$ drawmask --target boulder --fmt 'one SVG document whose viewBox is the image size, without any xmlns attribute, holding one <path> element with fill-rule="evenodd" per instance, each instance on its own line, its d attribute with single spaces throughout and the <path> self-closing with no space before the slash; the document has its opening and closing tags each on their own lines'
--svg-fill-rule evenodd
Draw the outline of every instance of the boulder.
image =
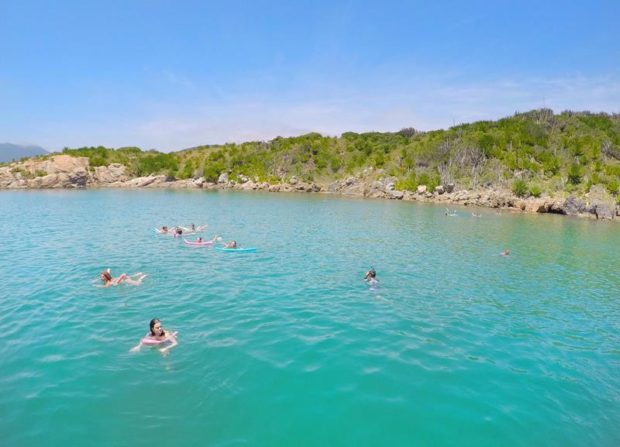
<svg viewBox="0 0 620 447">
<path fill-rule="evenodd" d="M 342 186 L 340 182 L 337 181 L 332 183 L 327 186 L 327 191 L 331 193 L 335 193 L 339 191 L 340 190 Z"/>
<path fill-rule="evenodd" d="M 229 178 L 228 173 L 224 172 L 222 172 L 219 176 L 217 182 L 219 184 L 224 184 L 229 182 Z"/>
<path fill-rule="evenodd" d="M 118 163 L 114 163 L 107 166 L 99 166 L 94 168 L 93 180 L 99 183 L 114 183 L 120 181 L 125 181 L 129 179 L 129 178 L 126 172 L 126 167 L 123 165 Z"/>
<path fill-rule="evenodd" d="M 291 185 L 297 185 L 299 181 L 297 177 L 296 176 L 292 176 L 289 181 L 288 183 Z"/>
<path fill-rule="evenodd" d="M 404 198 L 404 192 L 402 191 L 394 190 L 390 190 L 389 193 L 388 197 L 392 199 L 401 200 Z"/>
<path fill-rule="evenodd" d="M 240 185 L 242 190 L 248 191 L 257 189 L 257 184 L 252 181 L 246 181 Z"/>
<path fill-rule="evenodd" d="M 427 192 L 427 186 L 425 185 L 419 185 L 417 188 L 417 194 L 423 194 Z"/>
<path fill-rule="evenodd" d="M 440 185 L 436 187 L 434 191 L 436 193 L 439 195 L 444 194 L 445 190 L 444 186 L 442 185 Z"/>
<path fill-rule="evenodd" d="M 615 210 L 612 207 L 605 203 L 597 201 L 593 205 L 593 210 L 595 215 L 597 219 L 605 219 L 610 220 L 614 219 Z"/>
<path fill-rule="evenodd" d="M 453 183 L 449 183 L 445 186 L 445 190 L 447 193 L 451 193 L 453 192 L 455 188 L 455 184 Z"/>
<path fill-rule="evenodd" d="M 348 186 L 355 185 L 353 184 L 357 183 L 357 178 L 355 177 L 350 177 L 345 180 L 345 185 Z"/>
<path fill-rule="evenodd" d="M 573 196 L 571 196 L 567 199 L 566 199 L 562 206 L 564 213 L 562 214 L 573 215 L 577 215 L 582 213 L 587 212 L 588 209 L 585 203 Z"/>
</svg>

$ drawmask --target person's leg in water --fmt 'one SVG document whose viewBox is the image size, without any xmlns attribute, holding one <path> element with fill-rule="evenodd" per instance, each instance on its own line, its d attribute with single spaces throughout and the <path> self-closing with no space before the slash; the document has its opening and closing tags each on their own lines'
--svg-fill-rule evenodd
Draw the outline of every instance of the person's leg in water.
<svg viewBox="0 0 620 447">
<path fill-rule="evenodd" d="M 125 282 L 132 285 L 141 285 L 143 281 L 148 275 L 141 272 L 126 277 Z"/>
</svg>

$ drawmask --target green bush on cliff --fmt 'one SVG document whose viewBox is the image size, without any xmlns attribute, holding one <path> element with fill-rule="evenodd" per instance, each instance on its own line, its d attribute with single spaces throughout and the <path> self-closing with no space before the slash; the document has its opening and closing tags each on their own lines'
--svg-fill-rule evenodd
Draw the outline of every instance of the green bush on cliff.
<svg viewBox="0 0 620 447">
<path fill-rule="evenodd" d="M 536 185 L 532 185 L 529 189 L 529 194 L 534 197 L 538 198 L 541 196 L 542 192 L 542 190 L 540 186 Z"/>
<path fill-rule="evenodd" d="M 523 180 L 519 179 L 514 181 L 512 187 L 512 191 L 516 196 L 520 197 L 524 197 L 526 196 L 528 192 L 528 188 L 526 182 Z"/>
<path fill-rule="evenodd" d="M 557 115 L 547 108 L 513 115 L 496 121 L 483 121 L 459 125 L 448 129 L 425 132 L 408 129 L 394 133 L 367 132 L 363 133 L 346 132 L 339 137 L 329 137 L 314 133 L 287 138 L 278 137 L 270 141 L 258 141 L 234 144 L 204 146 L 168 154 L 131 148 L 112 149 L 99 146 L 63 150 L 67 154 L 87 157 L 92 167 L 121 162 L 133 175 L 172 174 L 179 179 L 202 175 L 209 181 L 216 181 L 221 172 L 227 172 L 234 178 L 241 175 L 272 181 L 293 176 L 327 182 L 363 173 L 371 180 L 386 175 L 396 177 L 398 189 L 414 190 L 419 185 L 425 185 L 431 190 L 441 183 L 455 183 L 457 187 L 474 188 L 484 185 L 515 187 L 511 179 L 518 175 L 526 184 L 526 189 L 518 188 L 519 193 L 536 196 L 538 189 L 548 191 L 571 190 L 583 192 L 593 184 L 604 184 L 611 193 L 620 181 L 620 115 L 594 114 L 587 112 L 563 112 Z M 527 181 L 536 184 L 527 190 Z"/>
</svg>

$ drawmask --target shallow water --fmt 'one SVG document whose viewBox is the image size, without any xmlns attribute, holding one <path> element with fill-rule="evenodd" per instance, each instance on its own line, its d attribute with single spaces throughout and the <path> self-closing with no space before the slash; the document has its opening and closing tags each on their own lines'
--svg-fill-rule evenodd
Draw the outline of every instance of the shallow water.
<svg viewBox="0 0 620 447">
<path fill-rule="evenodd" d="M 158 444 L 179 446 L 470 445 L 483 446 L 582 445 L 620 446 L 620 227 L 616 224 L 550 216 L 513 215 L 482 211 L 482 218 L 472 218 L 470 209 L 460 208 L 456 217 L 446 217 L 442 206 L 304 195 L 187 191 L 101 191 L 0 191 L 0 326 L 5 334 L 0 349 L 0 435 L 2 446 L 78 445 L 127 446 Z M 184 245 L 181 241 L 155 234 L 153 226 L 209 223 L 208 237 L 215 233 L 259 249 L 256 254 L 233 254 Z M 166 357 L 150 347 L 134 355 L 128 352 L 146 332 L 152 317 L 161 317 L 165 328 L 179 331 L 179 345 Z M 98 273 L 108 266 L 115 273 L 144 271 L 150 275 L 140 287 L 94 288 Z M 370 291 L 360 279 L 371 265 L 377 269 L 380 288 Z M 506 246 L 513 250 L 509 257 L 498 256 Z"/>
</svg>

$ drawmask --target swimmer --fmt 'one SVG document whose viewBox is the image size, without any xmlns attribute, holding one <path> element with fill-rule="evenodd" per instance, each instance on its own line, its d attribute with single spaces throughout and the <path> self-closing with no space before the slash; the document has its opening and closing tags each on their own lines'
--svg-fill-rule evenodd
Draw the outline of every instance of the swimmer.
<svg viewBox="0 0 620 447">
<path fill-rule="evenodd" d="M 163 226 L 159 229 L 156 230 L 161 234 L 168 234 L 169 232 L 169 228 L 167 226 Z"/>
<path fill-rule="evenodd" d="M 200 243 L 204 242 L 203 241 L 203 238 L 201 237 L 197 237 L 195 242 Z"/>
<path fill-rule="evenodd" d="M 112 286 L 117 286 L 122 283 L 125 283 L 131 285 L 141 285 L 143 281 L 148 275 L 140 272 L 130 275 L 123 273 L 118 277 L 114 278 L 111 274 L 111 270 L 109 268 L 100 274 L 100 278 L 104 284 L 100 287 L 106 288 Z"/>
<path fill-rule="evenodd" d="M 140 341 L 137 345 L 130 350 L 130 352 L 138 352 L 143 344 L 166 344 L 166 346 L 159 349 L 160 352 L 165 355 L 171 349 L 178 344 L 175 334 L 163 328 L 159 319 L 152 319 L 149 324 L 150 330 Z"/>
<path fill-rule="evenodd" d="M 376 272 L 374 268 L 371 268 L 365 275 L 363 280 L 369 285 L 372 286 L 376 286 L 379 282 L 376 278 Z"/>
<path fill-rule="evenodd" d="M 174 235 L 175 238 L 182 237 L 183 233 L 183 230 L 180 228 L 176 228 Z"/>
<path fill-rule="evenodd" d="M 508 248 L 506 249 L 500 253 L 500 256 L 509 256 L 511 251 Z"/>
<path fill-rule="evenodd" d="M 234 240 L 231 241 L 225 244 L 224 248 L 233 249 L 239 248 L 238 247 L 237 242 Z"/>
<path fill-rule="evenodd" d="M 181 228 L 185 233 L 197 233 L 205 230 L 208 226 L 209 225 L 204 225 L 196 226 L 196 225 L 192 223 L 189 227 L 180 226 L 177 228 Z"/>
</svg>

